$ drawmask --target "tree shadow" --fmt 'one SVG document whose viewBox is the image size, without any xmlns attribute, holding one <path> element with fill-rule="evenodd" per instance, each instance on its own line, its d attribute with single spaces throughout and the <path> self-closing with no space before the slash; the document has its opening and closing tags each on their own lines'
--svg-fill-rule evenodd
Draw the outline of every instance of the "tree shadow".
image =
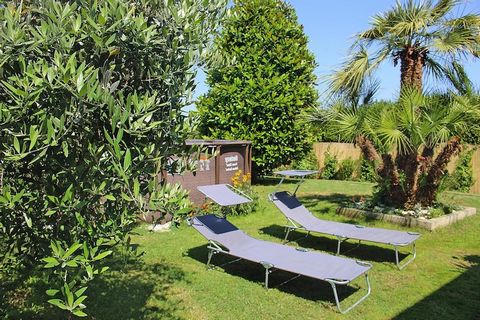
<svg viewBox="0 0 480 320">
<path fill-rule="evenodd" d="M 327 282 L 313 278 L 301 276 L 291 281 L 286 282 L 296 276 L 296 274 L 281 270 L 276 270 L 269 275 L 269 289 L 276 289 L 308 300 L 324 302 L 335 305 L 335 302 L 331 286 Z M 265 269 L 260 264 L 245 260 L 242 260 L 232 263 L 235 258 L 224 254 L 216 254 L 212 259 L 212 264 L 215 265 L 214 270 L 205 270 L 205 272 L 213 272 L 221 270 L 231 275 L 256 283 L 260 286 L 264 286 L 265 274 Z M 186 255 L 204 264 L 206 263 L 208 251 L 206 244 L 187 250 Z M 360 282 L 363 287 L 359 287 L 356 280 L 355 283 L 347 286 L 337 286 L 340 302 L 359 290 L 364 290 L 364 284 Z"/>
<path fill-rule="evenodd" d="M 90 318 L 107 320 L 114 319 L 167 319 L 176 320 L 181 319 L 178 314 L 182 307 L 182 301 L 168 292 L 174 283 L 185 280 L 184 272 L 180 269 L 165 262 L 153 264 L 147 264 L 138 259 L 129 259 L 117 254 L 115 259 L 109 259 L 106 263 L 110 268 L 109 270 L 89 283 L 85 294 L 89 297 L 83 302 L 88 308 L 84 310 Z M 9 319 L 66 319 L 67 313 L 47 303 L 48 297 L 44 292 L 52 286 L 48 284 L 48 279 L 40 273 L 26 273 L 26 275 L 0 283 L 0 314 Z"/>
<path fill-rule="evenodd" d="M 366 198 L 369 197 L 362 194 L 348 195 L 340 193 L 333 193 L 331 194 L 315 194 L 303 195 L 298 198 L 303 205 L 308 208 L 315 207 L 319 201 L 330 202 L 328 203 L 339 205 L 339 206 L 344 205 L 348 203 L 351 203 L 353 199 L 357 199 L 361 197 Z"/>
<path fill-rule="evenodd" d="M 117 260 L 111 267 L 107 275 L 101 277 L 90 286 L 91 298 L 86 300 L 90 315 L 97 319 L 164 319 L 179 320 L 178 312 L 182 307 L 181 301 L 168 292 L 175 282 L 185 281 L 185 273 L 179 268 L 171 265 L 164 261 L 153 264 L 147 264 L 141 261 L 135 262 L 130 261 L 126 264 Z"/>
<path fill-rule="evenodd" d="M 398 320 L 409 319 L 480 319 L 480 292 L 479 288 L 480 278 L 480 255 L 470 255 L 462 258 L 454 257 L 457 261 L 454 266 L 465 271 L 461 275 L 409 308 L 403 311 L 392 319 Z"/>
<path fill-rule="evenodd" d="M 353 240 L 341 242 L 341 254 L 351 258 L 370 261 L 392 263 L 395 268 L 395 255 L 394 250 L 364 243 L 359 244 Z M 292 231 L 289 235 L 289 242 L 295 242 L 305 248 L 323 251 L 335 254 L 337 249 L 338 240 L 336 238 L 332 238 L 315 233 L 305 237 L 306 232 L 302 231 Z M 283 226 L 274 224 L 260 229 L 261 232 L 280 239 L 284 239 L 285 235 L 285 227 Z M 404 259 L 410 254 L 399 252 L 399 261 Z"/>
<path fill-rule="evenodd" d="M 281 178 L 282 177 L 276 177 L 272 176 L 270 177 L 262 177 L 255 181 L 255 185 L 267 186 L 271 186 L 276 185 L 280 182 Z M 282 183 L 282 185 L 293 185 L 297 184 L 300 180 L 301 179 L 290 178 L 286 178 Z"/>
</svg>

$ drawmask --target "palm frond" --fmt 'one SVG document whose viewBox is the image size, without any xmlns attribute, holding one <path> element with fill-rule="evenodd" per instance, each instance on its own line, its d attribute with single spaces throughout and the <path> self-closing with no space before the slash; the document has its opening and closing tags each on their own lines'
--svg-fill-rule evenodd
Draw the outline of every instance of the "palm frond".
<svg viewBox="0 0 480 320">
<path fill-rule="evenodd" d="M 436 4 L 435 6 L 431 7 L 431 20 L 432 24 L 434 24 L 438 21 L 446 16 L 453 8 L 457 6 L 460 2 L 459 0 L 439 0 Z"/>
</svg>

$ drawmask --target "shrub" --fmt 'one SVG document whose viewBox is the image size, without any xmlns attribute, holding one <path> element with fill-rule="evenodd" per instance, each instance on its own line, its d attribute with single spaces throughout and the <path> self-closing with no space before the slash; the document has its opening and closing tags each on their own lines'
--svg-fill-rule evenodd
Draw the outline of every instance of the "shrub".
<svg viewBox="0 0 480 320">
<path fill-rule="evenodd" d="M 471 187 L 474 183 L 472 163 L 473 154 L 475 151 L 475 149 L 471 149 L 463 152 L 460 156 L 455 169 L 451 175 L 446 174 L 445 181 L 445 187 L 450 190 L 454 190 L 464 192 L 469 192 Z"/>
<path fill-rule="evenodd" d="M 302 158 L 298 160 L 294 160 L 289 167 L 294 168 L 292 169 L 307 170 L 317 170 L 319 169 L 318 160 L 315 153 L 313 149 L 309 149 L 311 150 Z"/>
<path fill-rule="evenodd" d="M 361 160 L 360 158 L 359 175 L 359 180 L 361 181 L 372 182 L 376 182 L 377 180 L 377 176 L 374 162 L 363 158 Z"/>
<path fill-rule="evenodd" d="M 240 0 L 234 2 L 231 13 L 225 21 L 221 34 L 215 41 L 215 49 L 220 61 L 207 67 L 207 82 L 210 87 L 209 93 L 199 99 L 197 106 L 201 122 L 201 133 L 212 138 L 252 140 L 253 144 L 252 160 L 254 178 L 261 175 L 270 174 L 273 169 L 297 159 L 301 159 L 310 148 L 309 129 L 298 120 L 301 111 L 316 104 L 317 92 L 315 88 L 314 57 L 308 50 L 307 39 L 292 7 L 280 0 Z"/>
<path fill-rule="evenodd" d="M 321 178 L 329 180 L 334 178 L 337 171 L 338 163 L 338 161 L 335 155 L 331 155 L 330 152 L 326 151 L 324 155 L 325 156 L 323 169 L 321 173 Z"/>
<path fill-rule="evenodd" d="M 156 191 L 159 186 L 156 178 L 173 154 L 184 160 L 191 153 L 183 144 L 192 127 L 181 112 L 195 83 L 193 68 L 198 61 L 219 12 L 220 1 L 183 0 L 163 2 L 136 0 L 75 1 L 33 0 L 11 2 L 0 8 L 0 151 L 2 155 L 3 185 L 0 195 L 0 242 L 4 248 L 0 252 L 3 268 L 21 265 L 28 267 L 25 271 L 37 269 L 42 265 L 50 271 L 50 303 L 77 316 L 85 316 L 83 301 L 86 297 L 86 283 L 103 270 L 97 265 L 112 252 L 111 248 L 119 243 L 129 244 L 129 232 L 139 214 L 148 210 L 145 195 Z"/>
<path fill-rule="evenodd" d="M 339 180 L 354 180 L 354 176 L 357 166 L 357 162 L 350 158 L 347 158 L 347 159 L 340 161 L 339 165 L 338 170 L 335 174 L 335 178 Z"/>
</svg>

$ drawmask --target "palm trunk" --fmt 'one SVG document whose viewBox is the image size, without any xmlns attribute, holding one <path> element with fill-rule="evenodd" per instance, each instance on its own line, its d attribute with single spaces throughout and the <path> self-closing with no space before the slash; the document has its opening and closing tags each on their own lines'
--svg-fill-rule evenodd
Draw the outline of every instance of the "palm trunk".
<svg viewBox="0 0 480 320">
<path fill-rule="evenodd" d="M 404 209 L 412 209 L 415 205 L 417 201 L 417 197 L 419 174 L 419 160 L 416 152 L 411 152 L 413 153 L 407 155 L 406 158 L 405 166 L 403 170 L 405 174 L 405 198 Z"/>
<path fill-rule="evenodd" d="M 447 144 L 442 150 L 433 163 L 428 171 L 425 183 L 419 192 L 419 201 L 422 205 L 427 206 L 431 206 L 435 202 L 437 193 L 438 187 L 448 163 L 454 155 L 457 155 L 461 151 L 462 147 L 459 137 L 454 137 L 449 140 Z"/>
<path fill-rule="evenodd" d="M 397 167 L 391 155 L 389 154 L 382 154 L 382 165 L 378 168 L 377 172 L 382 179 L 388 183 L 388 189 L 384 195 L 388 199 L 384 199 L 386 204 L 390 204 L 396 207 L 403 207 L 406 199 L 404 190 L 401 185 L 399 172 Z"/>
<path fill-rule="evenodd" d="M 423 67 L 425 62 L 425 58 L 426 52 L 417 47 L 413 46 L 407 46 L 400 52 L 401 70 L 401 90 L 405 87 L 414 87 L 421 91 L 422 91 L 423 81 Z"/>
<path fill-rule="evenodd" d="M 419 170 L 420 174 L 424 174 L 425 173 L 430 169 L 433 162 L 434 148 L 432 147 L 425 146 L 423 150 L 421 155 L 420 166 Z"/>
<path fill-rule="evenodd" d="M 357 137 L 356 138 L 356 142 L 361 150 L 363 154 L 365 159 L 369 161 L 377 162 L 381 159 L 374 145 L 373 144 L 369 139 L 362 135 L 361 135 Z"/>
</svg>

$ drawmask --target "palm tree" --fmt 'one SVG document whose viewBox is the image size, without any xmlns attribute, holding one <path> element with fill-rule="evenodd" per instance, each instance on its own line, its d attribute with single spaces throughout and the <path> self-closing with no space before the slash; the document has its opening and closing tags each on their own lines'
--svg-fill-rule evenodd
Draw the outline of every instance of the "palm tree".
<svg viewBox="0 0 480 320">
<path fill-rule="evenodd" d="M 459 138 L 463 135 L 468 123 L 478 116 L 478 105 L 473 105 L 467 97 L 440 95 L 424 96 L 416 88 L 405 88 L 402 92 L 398 103 L 380 103 L 360 108 L 353 108 L 349 106 L 342 108 L 318 109 L 310 115 L 310 119 L 321 123 L 347 140 L 355 143 L 359 146 L 365 159 L 375 162 L 380 181 L 379 196 L 384 203 L 397 207 L 412 208 L 418 203 L 425 206 L 431 206 L 435 201 L 438 188 L 449 160 L 463 149 Z M 438 145 L 444 145 L 435 158 L 433 151 Z"/>
<path fill-rule="evenodd" d="M 452 13 L 459 3 L 459 0 L 439 0 L 435 5 L 429 0 L 420 1 L 409 0 L 405 2 L 397 1 L 395 5 L 387 12 L 374 16 L 371 23 L 371 28 L 358 34 L 350 56 L 341 67 L 328 78 L 331 92 L 356 96 L 364 84 L 365 79 L 384 61 L 391 58 L 395 66 L 399 63 L 401 74 L 400 79 L 401 87 L 412 86 L 422 91 L 424 70 L 438 79 L 448 80 L 447 72 L 451 63 L 461 58 L 471 55 L 478 58 L 480 54 L 480 16 L 476 14 L 468 14 L 458 17 L 452 17 Z M 373 54 L 368 51 L 373 48 Z"/>
</svg>

